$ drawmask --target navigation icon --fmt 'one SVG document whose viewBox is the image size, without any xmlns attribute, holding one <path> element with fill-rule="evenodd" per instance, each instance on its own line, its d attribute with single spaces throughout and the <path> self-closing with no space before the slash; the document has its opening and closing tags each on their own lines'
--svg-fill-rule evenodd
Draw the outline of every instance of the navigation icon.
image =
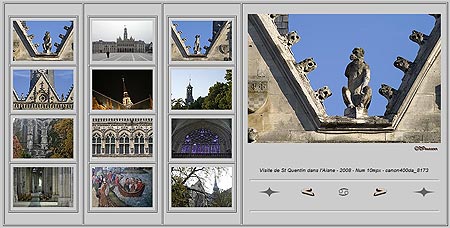
<svg viewBox="0 0 450 228">
<path fill-rule="evenodd" d="M 377 197 L 375 196 L 380 196 L 386 194 L 387 192 L 385 189 L 381 188 L 376 188 L 374 193 L 373 196 Z"/>
<path fill-rule="evenodd" d="M 421 194 L 424 198 L 427 194 L 432 193 L 434 192 L 432 191 L 430 191 L 426 189 L 423 187 L 421 190 L 417 191 L 414 192 L 416 193 L 418 193 Z"/>
<path fill-rule="evenodd" d="M 349 189 L 347 188 L 340 188 L 338 192 L 339 195 L 342 196 L 347 196 L 349 193 Z"/>
<path fill-rule="evenodd" d="M 262 193 L 267 194 L 270 198 L 271 195 L 275 193 L 279 193 L 279 191 L 275 191 L 273 190 L 269 187 L 268 189 L 264 191 L 260 191 L 260 193 Z"/>
<path fill-rule="evenodd" d="M 305 195 L 311 196 L 315 196 L 315 193 L 314 193 L 312 188 L 306 188 L 302 190 L 301 193 Z"/>
</svg>

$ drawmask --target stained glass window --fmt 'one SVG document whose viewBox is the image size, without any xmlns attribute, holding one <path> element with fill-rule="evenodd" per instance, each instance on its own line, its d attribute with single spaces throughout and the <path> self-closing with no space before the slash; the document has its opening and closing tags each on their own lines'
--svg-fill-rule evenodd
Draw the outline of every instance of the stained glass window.
<svg viewBox="0 0 450 228">
<path fill-rule="evenodd" d="M 194 130 L 185 136 L 184 142 L 181 147 L 181 152 L 184 153 L 220 153 L 220 141 L 219 136 L 210 130 L 205 128 L 202 128 Z"/>
</svg>

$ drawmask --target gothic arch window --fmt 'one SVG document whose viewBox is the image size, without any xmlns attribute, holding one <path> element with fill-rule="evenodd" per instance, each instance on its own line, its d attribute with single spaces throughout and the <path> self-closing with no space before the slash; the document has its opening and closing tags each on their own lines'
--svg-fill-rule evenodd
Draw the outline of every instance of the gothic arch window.
<svg viewBox="0 0 450 228">
<path fill-rule="evenodd" d="M 220 142 L 221 140 L 217 134 L 208 129 L 204 128 L 200 128 L 192 131 L 185 136 L 184 141 L 181 147 L 181 153 L 220 153 Z"/>
<path fill-rule="evenodd" d="M 101 152 L 101 138 L 99 134 L 97 133 L 95 133 L 92 138 L 92 153 L 95 154 L 100 154 Z"/>
<path fill-rule="evenodd" d="M 129 135 L 123 134 L 120 136 L 119 143 L 119 153 L 122 154 L 129 154 L 130 152 L 130 140 L 128 136 Z"/>
<path fill-rule="evenodd" d="M 143 154 L 145 152 L 145 148 L 144 139 L 145 141 L 144 135 L 140 132 L 136 134 L 134 140 L 134 148 L 135 154 Z"/>
<path fill-rule="evenodd" d="M 116 140 L 114 135 L 111 132 L 107 134 L 106 138 L 105 149 L 105 153 L 108 154 L 114 154 L 115 152 L 115 142 Z"/>
<path fill-rule="evenodd" d="M 153 151 L 153 133 L 150 133 L 148 139 L 148 149 L 150 153 Z"/>
</svg>

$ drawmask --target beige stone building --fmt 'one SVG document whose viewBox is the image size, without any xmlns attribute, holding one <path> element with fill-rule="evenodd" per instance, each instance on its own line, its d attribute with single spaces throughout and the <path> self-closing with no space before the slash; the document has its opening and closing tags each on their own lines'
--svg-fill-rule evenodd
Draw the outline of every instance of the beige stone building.
<svg viewBox="0 0 450 228">
<path fill-rule="evenodd" d="M 311 58 L 297 63 L 291 51 L 291 46 L 298 42 L 299 38 L 295 33 L 280 34 L 278 25 L 282 25 L 283 30 L 287 28 L 278 15 L 259 14 L 261 15 L 249 15 L 248 32 L 248 122 L 249 142 L 310 142 L 314 143 L 335 142 L 398 142 L 421 143 L 441 143 L 441 20 L 440 15 L 433 15 L 436 19 L 435 25 L 428 37 L 414 30 L 409 39 L 419 44 L 420 48 L 413 63 L 401 58 L 397 59 L 395 66 L 399 68 L 405 73 L 399 88 L 393 88 L 383 84 L 381 88 L 371 88 L 375 91 L 379 90 L 380 95 L 373 92 L 373 96 L 385 96 L 389 101 L 383 116 L 369 116 L 357 118 L 352 118 L 345 116 L 328 116 L 322 101 L 331 93 L 326 86 L 314 92 L 311 86 L 307 74 L 317 67 Z"/>
<path fill-rule="evenodd" d="M 172 61 L 232 61 L 232 21 L 214 21 L 212 31 L 212 38 L 208 40 L 211 42 L 209 46 L 200 47 L 198 46 L 192 47 L 193 51 L 191 53 L 191 46 L 185 45 L 185 39 L 182 38 L 182 31 L 177 30 L 177 26 L 174 24 L 170 25 L 171 36 L 170 43 L 171 50 L 170 52 Z M 204 53 L 200 52 L 201 48 L 206 51 Z M 196 39 L 200 39 L 199 35 Z"/>
<path fill-rule="evenodd" d="M 44 37 L 44 42 L 41 44 L 33 43 L 34 34 L 28 34 L 29 28 L 26 21 L 14 20 L 13 23 L 13 49 L 12 51 L 13 61 L 73 61 L 74 51 L 74 29 L 73 20 L 70 26 L 64 26 L 65 34 L 51 34 L 47 33 Z M 44 47 L 44 51 L 38 51 L 38 46 L 41 45 Z M 60 39 L 58 43 L 57 41 L 53 36 L 56 36 Z M 52 36 L 54 38 L 52 43 Z M 54 50 L 52 46 L 56 47 Z"/>
</svg>

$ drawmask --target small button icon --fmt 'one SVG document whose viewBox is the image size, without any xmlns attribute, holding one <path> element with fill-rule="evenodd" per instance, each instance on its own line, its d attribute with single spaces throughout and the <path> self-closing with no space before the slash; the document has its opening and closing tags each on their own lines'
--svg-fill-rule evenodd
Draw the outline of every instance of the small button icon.
<svg viewBox="0 0 450 228">
<path fill-rule="evenodd" d="M 347 188 L 340 188 L 338 192 L 340 196 L 347 196 L 349 193 L 349 189 Z"/>
<path fill-rule="evenodd" d="M 268 189 L 264 191 L 260 191 L 260 193 L 262 193 L 267 194 L 270 198 L 271 195 L 275 193 L 279 193 L 279 191 L 275 191 L 273 190 L 269 187 Z"/>
<path fill-rule="evenodd" d="M 374 193 L 373 196 L 377 197 L 375 196 L 380 196 L 386 194 L 387 192 L 385 189 L 381 188 L 376 188 Z"/>
<path fill-rule="evenodd" d="M 311 196 L 315 196 L 315 193 L 314 193 L 312 188 L 306 188 L 302 190 L 301 193 L 305 195 Z"/>
<path fill-rule="evenodd" d="M 428 194 L 433 193 L 433 191 L 430 191 L 426 189 L 423 187 L 421 190 L 417 191 L 415 191 L 415 193 L 419 193 L 420 194 L 424 197 Z"/>
</svg>

